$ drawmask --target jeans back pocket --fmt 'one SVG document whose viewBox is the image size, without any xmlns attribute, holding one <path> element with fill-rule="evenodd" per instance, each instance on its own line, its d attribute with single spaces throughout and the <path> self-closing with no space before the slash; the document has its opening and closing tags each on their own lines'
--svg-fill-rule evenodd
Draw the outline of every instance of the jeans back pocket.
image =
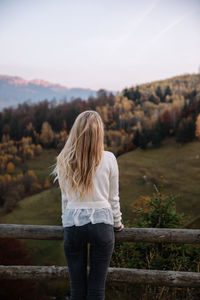
<svg viewBox="0 0 200 300">
<path fill-rule="evenodd" d="M 97 234 L 96 239 L 99 244 L 104 244 L 102 245 L 110 244 L 114 244 L 115 238 L 114 233 L 114 229 L 113 225 L 104 223 L 98 223 L 97 228 Z"/>
</svg>

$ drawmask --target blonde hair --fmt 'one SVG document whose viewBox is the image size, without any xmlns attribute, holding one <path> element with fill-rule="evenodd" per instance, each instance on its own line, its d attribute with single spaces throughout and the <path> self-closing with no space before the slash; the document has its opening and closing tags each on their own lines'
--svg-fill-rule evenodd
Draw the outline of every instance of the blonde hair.
<svg viewBox="0 0 200 300">
<path fill-rule="evenodd" d="M 67 140 L 61 152 L 56 158 L 57 162 L 52 174 L 56 175 L 56 178 L 54 180 L 58 179 L 58 173 L 60 178 L 60 188 L 64 194 L 67 187 L 69 196 L 72 190 L 81 198 L 86 195 L 93 195 L 94 191 L 93 182 L 93 177 L 95 173 L 96 169 L 99 164 L 101 160 L 104 148 L 104 126 L 103 122 L 99 113 L 93 110 L 86 110 L 78 115 L 71 129 Z"/>
</svg>

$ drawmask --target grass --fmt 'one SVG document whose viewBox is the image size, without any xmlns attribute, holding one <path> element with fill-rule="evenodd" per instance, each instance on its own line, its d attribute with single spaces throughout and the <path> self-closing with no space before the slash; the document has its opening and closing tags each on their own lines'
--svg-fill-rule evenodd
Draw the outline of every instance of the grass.
<svg viewBox="0 0 200 300">
<path fill-rule="evenodd" d="M 9 224 L 40 225 L 54 225 L 61 226 L 61 218 L 60 213 L 61 209 L 60 192 L 57 188 L 51 188 L 40 193 L 23 199 L 24 200 L 19 201 L 16 207 L 12 212 L 1 217 L 1 223 Z M 32 261 L 33 265 L 65 265 L 65 259 L 64 255 L 63 250 L 62 240 L 24 240 L 24 245 L 27 249 L 30 254 Z"/>
<path fill-rule="evenodd" d="M 200 155 L 200 143 L 196 141 L 186 144 L 181 147 L 177 145 L 173 138 L 165 140 L 162 147 L 157 149 L 149 149 L 144 151 L 138 148 L 138 149 L 122 155 L 118 157 L 120 180 L 120 202 L 124 219 L 132 219 L 134 215 L 130 208 L 132 203 L 134 203 L 139 197 L 148 195 L 151 196 L 154 191 L 153 183 L 160 181 L 160 176 L 164 176 L 164 183 L 163 192 L 166 194 L 172 194 L 177 196 L 176 203 L 177 211 L 185 213 L 192 218 L 200 211 L 200 190 L 199 186 L 200 178 L 200 159 L 196 158 L 198 153 Z M 144 183 L 142 177 L 145 173 L 149 180 L 149 184 Z"/>
<path fill-rule="evenodd" d="M 12 212 L 5 215 L 0 219 L 9 223 L 21 224 L 44 225 L 61 225 L 60 211 L 61 209 L 60 192 L 58 188 L 51 188 L 46 190 L 45 190 L 40 193 L 27 197 L 18 202 L 16 207 Z"/>
<path fill-rule="evenodd" d="M 35 159 L 27 160 L 26 159 L 26 164 L 28 167 L 28 169 L 33 169 L 38 178 L 40 183 L 44 183 L 45 178 L 51 179 L 49 176 L 50 172 L 52 171 L 52 167 L 51 166 L 56 162 L 55 158 L 58 154 L 56 150 L 54 149 L 43 149 L 43 153 Z"/>
</svg>

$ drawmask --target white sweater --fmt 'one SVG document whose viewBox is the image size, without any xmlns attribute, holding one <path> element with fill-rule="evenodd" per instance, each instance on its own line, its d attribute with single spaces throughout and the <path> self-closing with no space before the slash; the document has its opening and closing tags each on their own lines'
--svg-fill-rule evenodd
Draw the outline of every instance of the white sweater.
<svg viewBox="0 0 200 300">
<path fill-rule="evenodd" d="M 71 197 L 69 197 L 67 190 L 63 194 L 61 191 L 62 203 L 62 217 L 64 214 L 64 210 L 68 208 L 73 208 L 77 209 L 86 208 L 100 208 L 111 207 L 112 209 L 114 221 L 114 226 L 117 227 L 121 225 L 122 215 L 120 210 L 119 189 L 119 172 L 117 160 L 115 156 L 111 151 L 103 151 L 102 159 L 96 170 L 93 180 L 94 186 L 94 197 L 89 198 L 77 199 L 75 194 L 73 191 Z M 60 178 L 58 173 L 58 181 L 60 186 Z"/>
</svg>

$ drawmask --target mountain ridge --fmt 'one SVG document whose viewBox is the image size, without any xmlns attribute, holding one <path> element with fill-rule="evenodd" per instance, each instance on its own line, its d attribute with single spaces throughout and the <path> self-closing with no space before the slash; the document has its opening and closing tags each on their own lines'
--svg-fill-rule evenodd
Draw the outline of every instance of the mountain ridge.
<svg viewBox="0 0 200 300">
<path fill-rule="evenodd" d="M 52 87 L 58 87 L 63 88 L 68 90 L 73 89 L 91 90 L 92 92 L 92 89 L 88 88 L 84 88 L 78 87 L 68 88 L 65 86 L 58 83 L 52 83 L 48 81 L 38 78 L 30 80 L 25 79 L 19 76 L 4 75 L 0 75 L 0 80 L 7 80 L 9 82 L 13 83 L 17 85 L 26 85 L 30 84 L 39 85 L 37 86 L 42 85 L 47 87 L 51 86 Z"/>
<path fill-rule="evenodd" d="M 19 76 L 0 75 L 0 110 L 6 107 L 10 106 L 14 107 L 23 102 L 26 101 L 38 102 L 45 99 L 51 100 L 51 99 L 55 98 L 58 100 L 65 98 L 70 102 L 74 98 L 80 98 L 84 100 L 87 100 L 89 96 L 96 97 L 98 92 L 89 88 L 83 88 L 77 87 L 69 88 L 64 86 L 57 83 L 52 83 L 45 80 L 39 79 L 27 80 Z M 112 92 L 111 90 L 106 92 Z"/>
</svg>

